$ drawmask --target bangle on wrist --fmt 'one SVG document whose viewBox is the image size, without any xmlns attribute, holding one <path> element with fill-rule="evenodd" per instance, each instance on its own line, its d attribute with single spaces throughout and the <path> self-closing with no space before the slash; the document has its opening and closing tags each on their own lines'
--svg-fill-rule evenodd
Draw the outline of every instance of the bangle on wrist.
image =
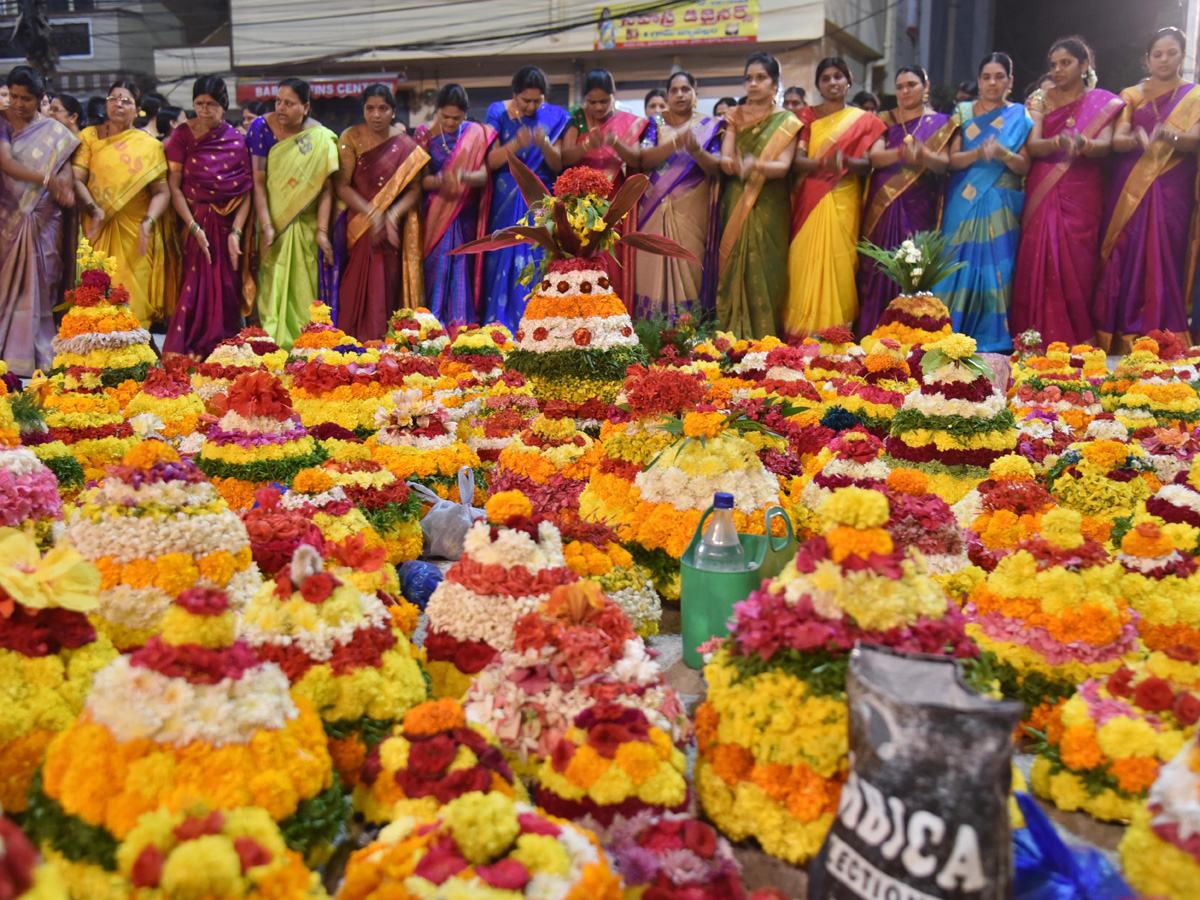
<svg viewBox="0 0 1200 900">
<path fill-rule="evenodd" d="M 242 229 L 237 227 L 231 228 L 231 234 L 238 238 L 242 237 L 243 233 Z"/>
<path fill-rule="evenodd" d="M 148 215 L 143 219 L 143 224 L 148 224 L 152 230 L 157 222 L 152 216 Z"/>
</svg>

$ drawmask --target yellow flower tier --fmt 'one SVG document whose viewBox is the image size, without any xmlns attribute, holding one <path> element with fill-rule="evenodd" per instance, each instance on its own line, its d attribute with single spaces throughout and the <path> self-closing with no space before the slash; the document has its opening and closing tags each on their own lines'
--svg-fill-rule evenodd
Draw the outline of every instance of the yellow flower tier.
<svg viewBox="0 0 1200 900">
<path fill-rule="evenodd" d="M 1168 650 L 1183 644 L 1200 654 L 1200 570 L 1191 552 L 1200 537 L 1200 531 L 1185 522 L 1165 525 L 1150 517 L 1139 517 L 1123 537 L 1117 559 L 1124 568 L 1120 591 L 1130 607 L 1141 616 L 1137 624 L 1139 636 L 1150 650 Z"/>
<path fill-rule="evenodd" d="M 114 395 L 105 391 L 102 385 L 102 373 L 99 369 L 74 367 L 59 375 L 55 375 L 43 388 L 43 417 L 52 439 L 62 441 L 79 463 L 87 480 L 103 478 L 105 468 L 119 460 L 136 441 L 132 429 L 121 416 L 121 404 Z"/>
<path fill-rule="evenodd" d="M 1115 520 L 1132 516 L 1138 511 L 1140 505 L 1161 487 L 1149 456 L 1142 447 L 1113 440 L 1092 440 L 1069 445 L 1045 476 L 1045 485 L 1061 506 L 1077 511 L 1086 518 L 1085 527 L 1088 536 L 1102 542 L 1108 541 Z"/>
</svg>

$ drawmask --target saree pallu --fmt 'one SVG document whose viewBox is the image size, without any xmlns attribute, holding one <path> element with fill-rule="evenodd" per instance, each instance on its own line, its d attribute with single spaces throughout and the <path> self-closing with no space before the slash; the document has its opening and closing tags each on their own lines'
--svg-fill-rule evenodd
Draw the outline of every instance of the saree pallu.
<svg viewBox="0 0 1200 900">
<path fill-rule="evenodd" d="M 793 203 L 792 236 L 788 257 L 789 293 L 782 321 L 782 338 L 794 343 L 826 327 L 851 323 L 857 315 L 858 301 L 855 281 L 863 183 L 859 176 L 847 173 L 839 175 L 820 170 L 808 173 L 799 183 Z M 817 119 L 808 126 L 810 157 L 823 160 L 839 148 L 846 157 L 863 157 L 886 128 L 876 116 L 853 107 Z"/>
<path fill-rule="evenodd" d="M 401 272 L 421 266 L 419 254 L 400 247 L 389 244 L 385 238 L 377 247 L 371 243 L 368 219 L 348 211 L 346 219 L 346 244 L 347 260 L 338 288 L 337 327 L 362 341 L 380 340 L 386 332 L 389 319 L 400 301 L 403 291 Z M 428 154 L 409 136 L 402 134 L 392 137 L 358 157 L 350 184 L 364 198 L 369 197 L 372 208 L 384 213 L 408 186 L 428 160 Z"/>
<path fill-rule="evenodd" d="M 145 328 L 163 318 L 169 267 L 175 263 L 166 257 L 163 236 L 167 229 L 175 226 L 169 210 L 152 231 L 145 256 L 138 254 L 140 226 L 148 211 L 151 185 L 165 179 L 167 167 L 162 144 L 138 129 L 130 129 L 106 139 L 99 139 L 94 128 L 89 126 L 80 133 L 81 146 L 74 162 L 75 168 L 87 171 L 87 186 L 95 202 L 105 214 L 99 235 L 92 244 L 94 249 L 114 258 L 118 264 L 113 280 L 124 285 L 130 294 L 129 304 L 133 314 Z M 91 217 L 83 216 L 83 229 L 86 235 L 91 226 Z"/>
<path fill-rule="evenodd" d="M 183 274 L 178 303 L 168 327 L 163 351 L 205 358 L 220 342 L 237 334 L 241 326 L 242 296 L 240 279 L 228 251 L 228 241 L 239 205 L 251 202 L 252 176 L 249 154 L 243 137 L 230 124 L 222 122 L 218 127 L 196 139 L 189 127 L 176 128 L 164 149 L 171 169 L 181 173 L 181 188 L 193 216 L 208 240 L 211 260 L 206 260 L 200 245 L 190 232 L 183 236 Z"/>
<path fill-rule="evenodd" d="M 650 175 L 650 184 L 639 205 L 638 231 L 669 237 L 691 251 L 704 263 L 700 265 L 645 253 L 636 255 L 634 308 L 637 318 L 648 319 L 663 315 L 671 322 L 684 313 L 712 314 L 715 310 L 716 273 L 718 269 L 719 195 L 717 177 L 707 175 L 689 153 L 680 149 Z M 692 130 L 703 148 L 720 156 L 720 121 L 698 115 L 693 121 Z"/>
<path fill-rule="evenodd" d="M 777 304 L 782 305 L 787 292 L 787 264 L 790 197 L 787 179 L 766 179 L 756 172 L 745 181 L 730 177 L 722 198 L 722 236 L 719 253 L 720 276 L 717 297 L 717 314 L 721 329 L 732 333 L 739 339 L 759 339 L 776 333 L 778 325 Z M 761 123 L 740 129 L 736 137 L 738 154 L 753 154 L 758 158 L 774 159 L 786 148 L 801 127 L 800 121 L 787 110 L 779 110 L 767 116 Z"/>
<path fill-rule="evenodd" d="M 530 293 L 529 286 L 520 284 L 521 271 L 529 264 L 544 257 L 545 250 L 521 242 L 514 247 L 486 252 L 483 261 L 483 289 L 486 300 L 485 322 L 499 322 L 511 331 L 516 331 Z M 486 123 L 494 128 L 501 143 L 510 142 L 522 126 L 532 130 L 541 126 L 552 143 L 561 137 L 568 123 L 567 113 L 561 108 L 543 104 L 532 117 L 512 117 L 505 102 L 496 100 L 489 109 Z M 489 233 L 530 220 L 529 210 L 506 163 L 492 174 L 492 202 L 487 220 Z M 552 189 L 554 176 L 540 149 L 531 144 L 516 154 L 541 180 L 545 186 Z"/>
<path fill-rule="evenodd" d="M 1115 335 L 1133 337 L 1158 329 L 1181 333 L 1188 332 L 1188 310 L 1198 251 L 1197 217 L 1197 157 L 1195 153 L 1176 153 L 1166 141 L 1157 141 L 1146 152 L 1139 146 L 1118 157 L 1101 235 L 1100 270 L 1095 296 L 1093 321 L 1100 344 L 1107 349 Z M 1122 92 L 1133 127 L 1151 131 L 1159 121 L 1175 131 L 1187 131 L 1200 120 L 1200 87 L 1188 84 L 1148 101 L 1137 87 Z"/>
<path fill-rule="evenodd" d="M 316 240 L 319 198 L 325 182 L 338 167 L 336 136 L 324 126 L 317 126 L 278 142 L 269 150 L 266 177 L 268 208 L 276 239 L 262 255 L 259 265 L 257 299 L 261 326 L 282 349 L 290 349 L 295 338 L 307 323 L 309 306 L 318 296 L 318 251 Z"/>
<path fill-rule="evenodd" d="M 1078 156 L 1072 160 L 1064 149 L 1033 161 L 1026 182 L 1026 203 L 1023 215 L 1009 326 L 1012 336 L 1035 327 L 1046 343 L 1058 341 L 1073 345 L 1094 340 L 1091 307 L 1096 285 L 1106 166 L 1104 160 Z M 1064 133 L 1093 139 L 1117 118 L 1125 102 L 1110 92 L 1094 89 L 1075 101 L 1044 116 L 1042 138 L 1054 138 Z"/>
<path fill-rule="evenodd" d="M 933 292 L 949 309 L 954 330 L 975 338 L 979 352 L 1005 352 L 1012 347 L 1007 320 L 1011 299 L 1013 271 L 1020 239 L 1020 223 L 1025 199 L 1021 179 L 999 160 L 980 161 L 953 174 L 947 192 L 941 231 L 948 239 L 948 251 L 966 265 L 935 284 Z M 962 151 L 972 150 L 994 135 L 1001 146 L 1015 153 L 1022 147 L 1033 124 L 1023 106 L 1014 104 L 988 114 L 985 118 L 973 119 L 971 103 L 963 103 L 956 113 L 962 125 Z"/>
<path fill-rule="evenodd" d="M 937 230 L 945 180 L 928 170 L 907 167 L 899 160 L 889 166 L 873 171 L 868 183 L 861 235 L 880 247 L 893 250 L 916 232 Z M 874 260 L 860 255 L 857 282 L 859 306 L 858 333 L 864 335 L 874 330 L 882 313 L 899 292 L 897 284 L 880 272 Z M 943 152 L 956 129 L 949 115 L 934 113 L 923 114 L 914 126 L 911 122 L 891 124 L 891 113 L 884 113 L 881 120 L 888 126 L 885 139 L 887 149 L 901 149 L 908 134 L 935 153 Z"/>
<path fill-rule="evenodd" d="M 451 251 L 467 242 L 483 237 L 491 199 L 491 179 L 483 189 L 472 188 L 453 198 L 445 198 L 436 193 L 426 196 L 423 210 L 424 228 L 423 234 L 426 307 L 453 332 L 464 326 L 477 324 L 479 317 L 483 267 L 475 255 L 448 255 Z M 467 122 L 461 126 L 452 144 L 444 139 L 430 138 L 427 125 L 417 130 L 416 139 L 430 154 L 429 170 L 432 175 L 448 169 L 471 173 L 486 165 L 486 157 L 496 133 L 490 126 Z"/>
<path fill-rule="evenodd" d="M 51 342 L 56 334 L 52 310 L 63 293 L 63 218 L 61 210 L 43 187 L 0 175 L 0 296 L 0 354 L 13 374 L 28 377 L 37 369 L 49 369 L 53 356 Z M 11 138 L 13 159 L 44 175 L 54 175 L 66 164 L 79 142 L 65 127 L 52 119 L 40 118 Z"/>
<path fill-rule="evenodd" d="M 618 246 L 601 258 L 615 293 L 623 300 L 628 311 L 632 312 L 636 287 L 635 282 L 635 251 L 627 246 Z M 614 111 L 605 121 L 596 125 L 594 130 L 606 135 L 611 134 L 627 146 L 637 146 L 649 123 L 645 118 L 623 111 Z M 625 182 L 624 162 L 613 147 L 603 145 L 586 153 L 576 165 L 588 167 L 603 173 L 613 184 L 611 198 Z M 635 230 L 638 213 L 637 207 L 622 220 L 617 229 L 618 235 L 622 236 Z M 571 125 L 577 128 L 580 140 L 590 131 L 581 108 L 572 116 Z"/>
</svg>

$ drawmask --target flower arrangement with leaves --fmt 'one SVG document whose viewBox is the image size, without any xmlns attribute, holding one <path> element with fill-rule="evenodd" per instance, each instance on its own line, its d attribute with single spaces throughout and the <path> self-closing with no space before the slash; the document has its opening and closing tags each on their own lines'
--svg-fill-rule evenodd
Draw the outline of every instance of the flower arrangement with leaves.
<svg viewBox="0 0 1200 900">
<path fill-rule="evenodd" d="M 936 231 L 923 231 L 915 233 L 893 250 L 881 247 L 864 238 L 859 242 L 858 249 L 860 253 L 874 260 L 879 271 L 898 285 L 903 295 L 910 296 L 929 292 L 930 288 L 947 276 L 964 267 L 967 263 L 954 261 L 955 254 L 949 249 L 949 238 Z"/>
</svg>

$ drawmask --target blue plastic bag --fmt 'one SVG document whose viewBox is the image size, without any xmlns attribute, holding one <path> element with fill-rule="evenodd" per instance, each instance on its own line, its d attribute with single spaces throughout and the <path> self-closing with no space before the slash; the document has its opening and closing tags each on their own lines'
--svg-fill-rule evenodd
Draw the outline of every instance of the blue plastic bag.
<svg viewBox="0 0 1200 900">
<path fill-rule="evenodd" d="M 1014 868 L 1014 900 L 1116 900 L 1133 896 L 1133 892 L 1125 883 L 1102 854 L 1092 849 L 1073 849 L 1066 845 L 1034 799 L 1022 791 L 1015 795 L 1028 827 L 1015 831 L 1013 838 Z"/>
<path fill-rule="evenodd" d="M 398 571 L 402 595 L 410 602 L 418 606 L 424 612 L 429 599 L 436 588 L 443 580 L 443 574 L 436 564 L 420 560 L 410 560 L 401 564 Z"/>
</svg>

